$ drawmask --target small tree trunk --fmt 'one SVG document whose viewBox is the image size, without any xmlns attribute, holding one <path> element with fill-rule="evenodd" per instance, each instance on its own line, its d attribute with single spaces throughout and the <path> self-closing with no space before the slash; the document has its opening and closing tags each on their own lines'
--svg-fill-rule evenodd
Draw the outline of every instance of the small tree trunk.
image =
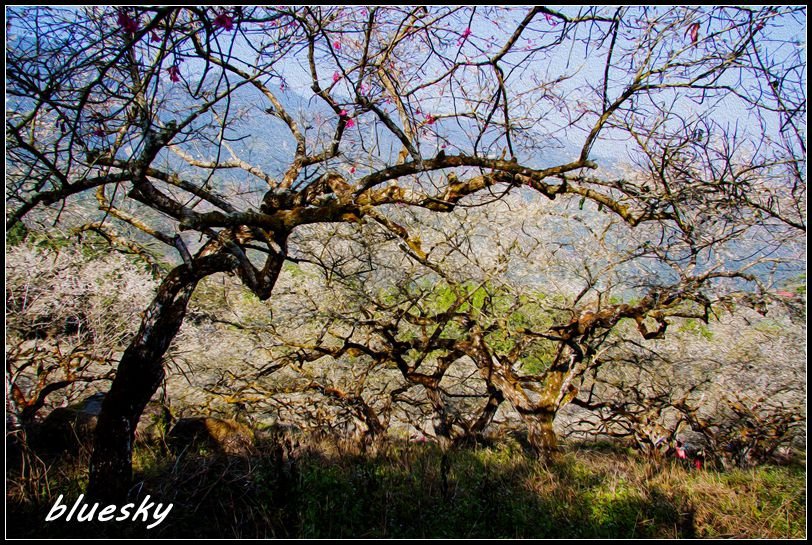
<svg viewBox="0 0 812 545">
<path fill-rule="evenodd" d="M 446 410 L 445 404 L 439 391 L 436 385 L 433 387 L 426 387 L 427 396 L 432 406 L 434 413 L 432 420 L 433 429 L 443 452 L 447 451 L 453 442 L 452 433 L 452 427 L 449 416 Z"/>
<path fill-rule="evenodd" d="M 364 415 L 364 421 L 367 427 L 367 430 L 363 437 L 362 442 L 364 449 L 369 446 L 378 444 L 386 434 L 386 427 L 379 417 L 376 411 L 368 404 L 364 403 L 363 413 Z M 358 397 L 363 401 L 362 398 Z"/>
<path fill-rule="evenodd" d="M 528 441 L 540 459 L 545 460 L 549 460 L 553 458 L 558 451 L 558 444 L 556 435 L 553 426 L 555 416 L 555 412 L 547 410 L 541 410 L 530 414 L 523 415 L 528 427 Z"/>
<path fill-rule="evenodd" d="M 136 426 L 145 407 L 164 378 L 163 356 L 182 325 L 188 302 L 198 281 L 205 276 L 232 268 L 233 262 L 225 256 L 213 255 L 198 260 L 192 268 L 183 264 L 170 272 L 159 288 L 155 298 L 144 314 L 139 332 L 125 351 L 119 364 L 115 378 L 105 399 L 96 425 L 94 447 L 90 462 L 88 497 L 102 502 L 115 503 L 123 501 L 127 496 L 132 481 L 132 449 Z"/>
<path fill-rule="evenodd" d="M 471 432 L 476 436 L 481 436 L 485 430 L 492 422 L 504 398 L 503 394 L 497 389 L 490 384 L 488 388 L 490 396 L 487 403 L 483 409 L 479 417 L 471 428 Z"/>
</svg>

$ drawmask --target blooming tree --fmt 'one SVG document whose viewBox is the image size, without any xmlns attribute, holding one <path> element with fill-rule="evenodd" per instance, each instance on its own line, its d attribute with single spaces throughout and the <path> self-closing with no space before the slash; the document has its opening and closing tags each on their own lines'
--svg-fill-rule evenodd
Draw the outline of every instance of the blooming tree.
<svg viewBox="0 0 812 545">
<path fill-rule="evenodd" d="M 62 392 L 68 400 L 77 400 L 91 384 L 112 380 L 114 373 L 114 356 L 122 351 L 133 334 L 139 313 L 149 302 L 154 282 L 150 275 L 135 263 L 120 254 L 102 255 L 89 244 L 79 249 L 66 247 L 57 252 L 52 250 L 29 245 L 19 245 L 9 248 L 6 255 L 7 274 L 6 281 L 6 369 L 8 416 L 25 430 L 43 407 L 53 406 L 51 397 Z M 117 290 L 98 290 L 99 286 L 116 284 Z"/>
<path fill-rule="evenodd" d="M 663 334 L 667 325 L 662 309 L 689 302 L 702 306 L 746 288 L 756 300 L 771 297 L 771 275 L 787 274 L 785 263 L 802 255 L 805 229 L 805 53 L 794 37 L 803 29 L 804 8 L 620 8 L 369 7 L 96 7 L 79 9 L 17 8 L 7 10 L 7 229 L 49 211 L 56 222 L 87 216 L 68 213 L 94 192 L 98 213 L 84 225 L 103 232 L 122 225 L 160 242 L 177 255 L 176 266 L 166 274 L 120 362 L 100 417 L 90 471 L 89 494 L 114 500 L 126 494 L 130 482 L 132 433 L 143 409 L 165 375 L 161 358 L 183 322 L 188 300 L 200 279 L 216 272 L 233 272 L 261 299 L 270 299 L 284 262 L 296 259 L 295 234 L 309 224 L 373 222 L 400 239 L 409 258 L 431 269 L 432 259 L 414 226 L 398 223 L 398 209 L 450 213 L 475 196 L 498 199 L 521 186 L 557 203 L 615 217 L 632 231 L 645 234 L 634 255 L 658 263 L 630 285 L 645 292 L 637 302 L 615 303 L 575 317 L 551 330 L 565 345 L 562 365 L 584 350 L 584 337 L 627 317 L 659 324 L 642 335 Z M 597 295 L 589 281 L 581 298 Z M 618 167 L 633 164 L 630 176 Z"/>
</svg>

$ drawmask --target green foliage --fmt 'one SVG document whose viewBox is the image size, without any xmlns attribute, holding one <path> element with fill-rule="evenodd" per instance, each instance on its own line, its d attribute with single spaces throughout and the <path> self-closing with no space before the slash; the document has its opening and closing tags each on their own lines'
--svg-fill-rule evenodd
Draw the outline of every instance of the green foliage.
<svg viewBox="0 0 812 545">
<path fill-rule="evenodd" d="M 77 244 L 77 237 L 70 237 L 58 232 L 48 232 L 28 230 L 25 237 L 25 242 L 41 250 L 59 250 Z M 81 247 L 83 253 L 86 257 L 90 256 L 90 247 L 84 242 Z"/>
<path fill-rule="evenodd" d="M 23 222 L 19 221 L 12 226 L 13 227 L 6 232 L 6 242 L 7 246 L 15 246 L 21 244 L 26 238 L 29 231 Z"/>
<path fill-rule="evenodd" d="M 806 273 L 801 273 L 795 277 L 785 282 L 783 287 L 787 290 L 800 295 L 806 295 Z"/>
<path fill-rule="evenodd" d="M 378 297 L 380 302 L 386 305 L 394 305 L 400 302 L 411 307 L 413 299 L 419 299 L 422 311 L 426 314 L 440 314 L 455 308 L 456 312 L 468 313 L 484 327 L 496 321 L 500 326 L 486 336 L 486 341 L 491 350 L 500 355 L 506 355 L 515 348 L 517 340 L 527 331 L 543 331 L 553 325 L 555 316 L 545 305 L 564 306 L 565 301 L 560 297 L 537 292 L 517 294 L 498 286 L 468 282 L 453 286 L 443 282 L 434 284 L 416 282 L 407 286 L 395 287 L 380 290 Z M 540 374 L 548 369 L 555 355 L 556 347 L 552 342 L 540 340 L 529 345 L 520 356 L 522 371 L 527 374 Z M 457 338 L 465 334 L 459 324 L 453 321 L 445 325 L 441 335 L 445 338 Z M 401 325 L 398 338 L 403 341 L 415 338 L 419 331 Z M 460 300 L 460 305 L 453 307 Z"/>
<path fill-rule="evenodd" d="M 235 315 L 240 317 L 244 324 L 249 325 L 256 322 L 263 323 L 267 322 L 271 316 L 269 308 L 251 291 L 223 273 L 205 278 L 198 284 L 192 296 L 191 307 L 204 314 L 215 316 L 222 314 L 225 309 L 229 318 L 233 320 Z"/>
<path fill-rule="evenodd" d="M 707 324 L 705 324 L 694 318 L 690 318 L 683 321 L 679 327 L 679 331 L 689 333 L 701 337 L 710 342 L 713 338 L 713 334 Z"/>
<path fill-rule="evenodd" d="M 776 320 L 767 318 L 758 321 L 754 326 L 755 330 L 770 336 L 779 336 L 783 331 L 785 326 L 780 322 Z"/>
<path fill-rule="evenodd" d="M 297 263 L 290 262 L 285 262 L 282 269 L 284 273 L 289 275 L 294 278 L 301 278 L 307 276 L 306 274 Z"/>
</svg>

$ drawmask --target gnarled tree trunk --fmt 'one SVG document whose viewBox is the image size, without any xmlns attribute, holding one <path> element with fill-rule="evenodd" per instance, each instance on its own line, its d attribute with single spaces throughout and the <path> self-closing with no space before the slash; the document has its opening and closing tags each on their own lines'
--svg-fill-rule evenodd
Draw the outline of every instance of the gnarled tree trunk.
<svg viewBox="0 0 812 545">
<path fill-rule="evenodd" d="M 87 493 L 89 497 L 103 502 L 114 503 L 124 500 L 128 493 L 132 478 L 132 450 L 136 426 L 146 405 L 164 378 L 163 356 L 182 325 L 188 302 L 199 280 L 211 274 L 232 269 L 235 261 L 224 255 L 212 255 L 194 260 L 193 266 L 182 265 L 173 269 L 159 287 L 156 297 L 145 312 L 139 331 L 122 356 L 115 378 L 103 403 L 96 427 Z"/>
<path fill-rule="evenodd" d="M 527 426 L 528 442 L 537 455 L 543 460 L 550 460 L 558 450 L 558 442 L 553 426 L 554 420 L 558 410 L 572 399 L 572 395 L 569 391 L 570 372 L 577 358 L 571 360 L 561 350 L 555 363 L 541 375 L 530 380 L 524 379 L 512 371 L 510 362 L 501 361 L 492 354 L 483 340 L 481 332 L 475 328 L 471 332 L 470 342 L 464 344 L 469 356 L 475 363 L 481 375 L 489 383 L 489 388 L 498 391 L 519 413 Z"/>
</svg>

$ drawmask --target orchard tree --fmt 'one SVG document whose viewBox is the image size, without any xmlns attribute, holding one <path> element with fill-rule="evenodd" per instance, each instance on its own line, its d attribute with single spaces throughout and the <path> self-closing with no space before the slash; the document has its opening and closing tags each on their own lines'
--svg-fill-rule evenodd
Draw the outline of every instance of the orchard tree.
<svg viewBox="0 0 812 545">
<path fill-rule="evenodd" d="M 582 393 L 572 404 L 589 411 L 575 411 L 568 416 L 569 434 L 634 438 L 638 448 L 649 454 L 663 453 L 683 432 L 700 440 L 708 458 L 724 464 L 758 462 L 790 453 L 804 439 L 805 369 L 804 345 L 805 317 L 794 315 L 794 308 L 771 304 L 766 317 L 746 307 L 738 307 L 732 312 L 720 312 L 707 325 L 691 319 L 675 324 L 673 333 L 644 347 L 626 332 L 617 332 L 603 356 L 612 363 L 596 367 L 582 386 Z"/>
<path fill-rule="evenodd" d="M 7 413 L 13 429 L 29 429 L 41 409 L 55 406 L 53 399 L 60 395 L 70 403 L 87 395 L 88 388 L 102 382 L 112 380 L 115 371 L 114 358 L 124 349 L 134 333 L 142 310 L 149 302 L 155 282 L 139 263 L 119 254 L 108 254 L 104 245 L 96 247 L 89 241 L 75 249 L 64 239 L 58 238 L 9 247 L 6 253 L 6 353 Z M 99 286 L 116 284 L 117 290 L 98 290 Z"/>
<path fill-rule="evenodd" d="M 496 198 L 524 186 L 562 206 L 573 202 L 593 213 L 611 215 L 648 234 L 640 251 L 669 267 L 649 271 L 647 282 L 653 289 L 633 311 L 656 313 L 658 301 L 704 300 L 709 294 L 746 288 L 754 298 L 770 297 L 770 275 L 787 273 L 783 262 L 802 256 L 805 227 L 805 53 L 797 38 L 804 28 L 805 8 L 581 8 L 407 7 L 86 7 L 7 9 L 7 231 L 21 221 L 76 221 L 101 232 L 143 233 L 177 253 L 177 265 L 165 275 L 121 361 L 100 415 L 90 470 L 89 494 L 118 501 L 130 488 L 132 435 L 142 410 L 164 377 L 162 357 L 182 324 L 188 300 L 200 279 L 217 272 L 234 273 L 261 299 L 270 298 L 284 262 L 297 258 L 290 237 L 308 223 L 375 222 L 396 233 L 414 258 L 430 263 L 419 235 L 391 219 L 399 206 L 439 213 L 454 211 L 475 194 Z M 563 324 L 558 335 L 574 342 L 589 328 Z M 606 323 L 629 313 L 614 306 Z M 87 194 L 95 194 L 97 213 L 89 211 Z M 634 165 L 628 176 L 612 162 Z"/>
<path fill-rule="evenodd" d="M 445 448 L 459 440 L 474 438 L 490 423 L 502 399 L 499 392 L 485 387 L 484 381 L 476 379 L 476 369 L 455 364 L 464 354 L 458 350 L 446 350 L 428 330 L 454 329 L 453 320 L 461 314 L 439 311 L 448 307 L 447 297 L 457 298 L 450 288 L 437 289 L 420 263 L 403 254 L 397 238 L 377 224 L 357 228 L 353 225 L 301 229 L 295 236 L 297 263 L 286 268 L 276 285 L 273 299 L 266 305 L 207 305 L 205 311 L 193 310 L 196 322 L 222 325 L 237 334 L 253 348 L 248 352 L 232 343 L 227 352 L 244 354 L 232 364 L 215 371 L 217 363 L 202 366 L 209 377 L 204 388 L 220 400 L 247 405 L 260 414 L 278 414 L 278 419 L 294 425 L 338 432 L 349 430 L 366 447 L 388 437 L 391 429 L 415 428 L 418 437 L 429 429 Z M 334 422 L 328 422 L 300 404 L 333 406 Z M 408 323 L 413 314 L 401 312 L 409 306 L 425 309 L 427 319 L 422 326 Z M 208 333 L 200 341 L 206 351 L 222 349 L 207 344 L 220 342 Z M 460 303 L 472 295 L 462 287 Z M 236 299 L 238 290 L 229 288 Z"/>
<path fill-rule="evenodd" d="M 670 317 L 707 319 L 712 302 L 704 297 L 674 297 L 672 289 L 645 284 L 633 290 L 628 280 L 640 276 L 651 260 L 630 235 L 624 222 L 611 214 L 593 217 L 574 204 L 562 206 L 536 199 L 528 191 L 518 191 L 489 206 L 477 206 L 476 200 L 436 221 L 427 214 L 393 213 L 391 217 L 409 231 L 419 230 L 426 256 L 419 256 L 384 225 L 358 230 L 342 229 L 296 236 L 300 267 L 320 271 L 320 282 L 306 282 L 300 277 L 292 287 L 290 306 L 274 308 L 275 324 L 296 323 L 294 316 L 316 325 L 309 328 L 294 327 L 296 337 L 279 340 L 292 351 L 271 363 L 270 368 L 291 357 L 313 361 L 326 356 L 338 359 L 349 353 L 399 369 L 407 382 L 422 386 L 431 404 L 434 433 L 443 442 L 479 436 L 492 421 L 501 403 L 506 400 L 525 422 L 531 446 L 544 458 L 558 450 L 553 424 L 558 411 L 576 398 L 585 375 L 612 361 L 605 354 L 619 324 L 628 318 L 641 343 L 664 336 Z M 465 376 L 465 391 L 481 401 L 463 411 L 450 410 L 457 394 L 449 389 L 452 375 Z M 323 251 L 328 241 L 347 250 L 335 254 Z"/>
</svg>

